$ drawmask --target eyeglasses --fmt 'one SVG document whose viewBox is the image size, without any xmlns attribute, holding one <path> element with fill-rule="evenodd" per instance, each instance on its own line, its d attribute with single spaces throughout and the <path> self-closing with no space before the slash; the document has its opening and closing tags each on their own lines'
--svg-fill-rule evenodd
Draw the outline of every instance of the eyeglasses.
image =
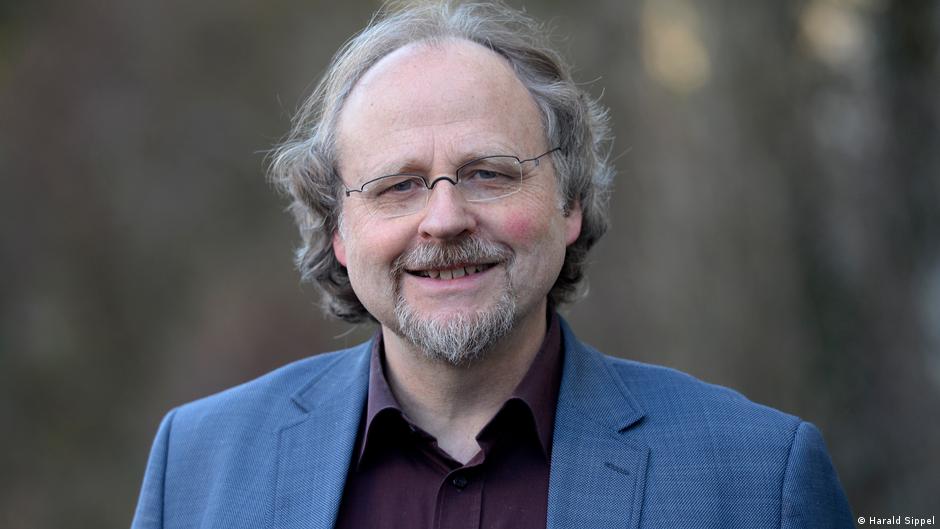
<svg viewBox="0 0 940 529">
<path fill-rule="evenodd" d="M 521 189 L 522 181 L 532 176 L 534 169 L 539 166 L 540 159 L 561 149 L 554 148 L 536 157 L 522 160 L 515 156 L 501 155 L 478 158 L 459 167 L 452 178 L 448 176 L 441 176 L 429 181 L 427 177 L 416 174 L 396 174 L 379 177 L 366 182 L 358 189 L 345 188 L 345 194 L 348 198 L 355 192 L 367 204 L 373 214 L 382 218 L 394 218 L 417 213 L 425 208 L 434 185 L 443 180 L 449 182 L 457 188 L 467 202 L 488 202 L 504 198 L 515 193 Z"/>
</svg>

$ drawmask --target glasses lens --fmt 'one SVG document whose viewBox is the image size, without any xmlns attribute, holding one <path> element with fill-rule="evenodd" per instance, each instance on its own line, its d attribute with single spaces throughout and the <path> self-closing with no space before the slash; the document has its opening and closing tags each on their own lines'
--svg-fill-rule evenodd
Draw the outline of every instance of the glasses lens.
<svg viewBox="0 0 940 529">
<path fill-rule="evenodd" d="M 457 173 L 458 185 L 467 201 L 486 201 L 501 198 L 514 193 L 520 189 L 522 178 L 522 168 L 519 160 L 511 156 L 494 156 L 477 160 L 461 167 Z"/>
<path fill-rule="evenodd" d="M 387 218 L 407 215 L 422 209 L 426 203 L 428 191 L 424 181 L 421 177 L 412 175 L 391 175 L 367 183 L 362 190 L 362 195 L 367 201 L 374 214 Z"/>
</svg>

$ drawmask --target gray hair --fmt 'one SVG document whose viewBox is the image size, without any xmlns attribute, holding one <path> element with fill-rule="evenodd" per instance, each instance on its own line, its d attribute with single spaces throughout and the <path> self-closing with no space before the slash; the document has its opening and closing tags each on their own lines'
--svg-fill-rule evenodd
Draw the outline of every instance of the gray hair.
<svg viewBox="0 0 940 529">
<path fill-rule="evenodd" d="M 570 68 L 548 42 L 546 29 L 523 13 L 499 3 L 457 3 L 445 0 L 383 6 L 367 27 L 348 41 L 336 54 L 321 81 L 294 117 L 292 129 L 285 141 L 274 151 L 268 177 L 292 199 L 289 207 L 299 227 L 302 241 L 295 261 L 304 281 L 317 283 L 324 293 L 324 307 L 334 316 L 353 323 L 373 319 L 353 291 L 346 268 L 339 263 L 332 250 L 332 237 L 339 227 L 342 202 L 342 185 L 337 171 L 336 132 L 338 117 L 347 98 L 362 75 L 389 53 L 412 43 L 462 39 L 479 44 L 504 57 L 532 96 L 540 112 L 548 145 L 562 148 L 553 155 L 564 211 L 579 202 L 583 214 L 580 236 L 568 247 L 562 269 L 547 297 L 551 308 L 572 300 L 583 277 L 587 253 L 608 227 L 607 201 L 614 171 L 608 160 L 610 145 L 607 111 L 572 80 Z"/>
</svg>

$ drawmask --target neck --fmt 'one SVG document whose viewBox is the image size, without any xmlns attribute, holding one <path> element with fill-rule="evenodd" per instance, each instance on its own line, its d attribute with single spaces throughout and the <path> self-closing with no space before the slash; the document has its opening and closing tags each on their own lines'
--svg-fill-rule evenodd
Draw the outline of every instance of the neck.
<svg viewBox="0 0 940 529">
<path fill-rule="evenodd" d="M 402 409 L 411 421 L 435 437 L 440 448 L 461 463 L 466 463 L 480 449 L 474 437 L 490 421 L 523 378 L 542 344 L 546 330 L 545 303 L 517 324 L 513 331 L 480 358 L 466 365 L 456 366 L 445 361 L 431 359 L 409 342 L 383 326 L 383 338 L 385 349 L 385 373 L 391 388 Z"/>
</svg>

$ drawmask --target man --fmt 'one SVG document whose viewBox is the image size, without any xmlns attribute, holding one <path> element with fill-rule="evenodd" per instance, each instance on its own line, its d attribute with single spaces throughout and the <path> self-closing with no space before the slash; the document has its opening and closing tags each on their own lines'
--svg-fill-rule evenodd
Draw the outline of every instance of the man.
<svg viewBox="0 0 940 529">
<path fill-rule="evenodd" d="M 278 150 L 271 173 L 290 194 L 304 241 L 298 262 L 305 277 L 322 286 L 329 311 L 347 321 L 377 321 L 380 330 L 372 341 L 348 350 L 308 358 L 236 388 L 178 408 L 162 421 L 147 470 L 133 527 L 497 528 L 730 527 L 852 527 L 851 514 L 818 431 L 811 425 L 675 371 L 607 357 L 581 343 L 553 310 L 573 295 L 587 251 L 606 229 L 605 205 L 610 179 L 604 111 L 575 85 L 564 62 L 539 38 L 539 27 L 523 15 L 500 5 L 409 5 L 379 17 L 338 53 L 321 83 L 301 111 L 290 139 Z"/>
</svg>

